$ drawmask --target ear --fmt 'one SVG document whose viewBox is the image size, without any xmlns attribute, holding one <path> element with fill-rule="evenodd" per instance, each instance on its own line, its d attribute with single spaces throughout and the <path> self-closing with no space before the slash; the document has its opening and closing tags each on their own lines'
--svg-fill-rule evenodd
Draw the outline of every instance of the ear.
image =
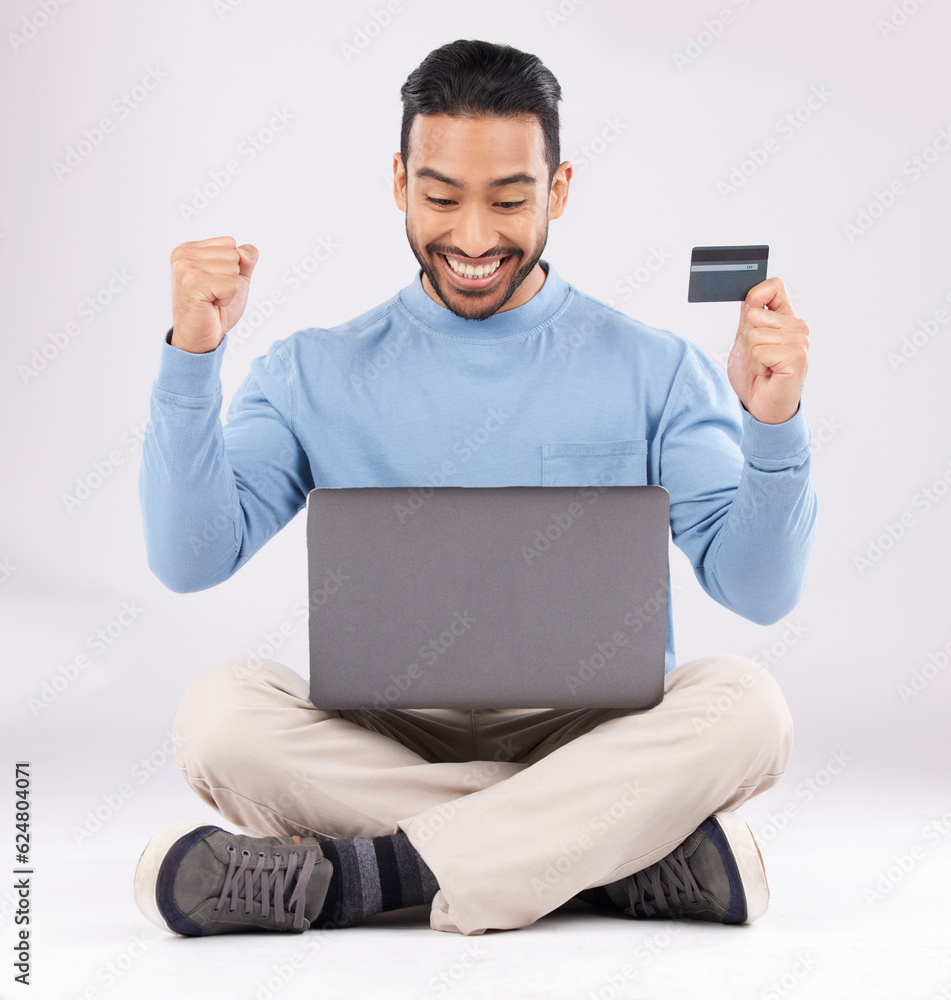
<svg viewBox="0 0 951 1000">
<path fill-rule="evenodd" d="M 397 205 L 404 214 L 407 210 L 406 183 L 406 175 L 401 155 L 398 151 L 394 156 L 393 162 L 394 178 L 393 193 Z"/>
<path fill-rule="evenodd" d="M 556 170 L 553 179 L 549 199 L 549 219 L 555 219 L 561 217 L 565 209 L 570 183 L 573 173 L 573 169 L 570 161 L 563 161 Z"/>
</svg>

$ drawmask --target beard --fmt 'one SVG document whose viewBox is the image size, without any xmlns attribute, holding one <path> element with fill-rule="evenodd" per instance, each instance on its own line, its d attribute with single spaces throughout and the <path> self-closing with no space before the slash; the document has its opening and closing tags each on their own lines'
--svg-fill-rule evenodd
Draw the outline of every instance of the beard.
<svg viewBox="0 0 951 1000">
<path fill-rule="evenodd" d="M 430 262 L 430 258 L 424 255 L 410 235 L 407 216 L 406 225 L 407 239 L 413 253 L 435 292 L 446 307 L 461 319 L 484 320 L 498 312 L 512 297 L 522 283 L 538 264 L 547 243 L 548 228 L 547 223 L 543 235 L 528 259 L 518 264 L 500 297 L 498 288 L 476 289 L 462 289 L 453 286 L 451 290 L 453 294 L 465 300 L 467 305 L 451 301 L 444 286 L 442 279 Z M 512 246 L 498 246 L 480 256 L 488 258 L 503 256 L 516 258 L 521 261 L 525 256 L 524 251 Z M 457 248 L 431 242 L 425 249 L 427 255 L 447 254 L 468 257 Z"/>
</svg>

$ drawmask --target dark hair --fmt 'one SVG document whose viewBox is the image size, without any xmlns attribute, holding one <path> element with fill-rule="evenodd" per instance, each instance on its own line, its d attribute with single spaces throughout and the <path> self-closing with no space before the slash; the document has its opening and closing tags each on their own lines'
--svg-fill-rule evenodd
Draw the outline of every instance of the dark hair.
<svg viewBox="0 0 951 1000">
<path fill-rule="evenodd" d="M 543 132 L 550 185 L 560 160 L 558 101 L 562 100 L 559 82 L 537 57 L 509 46 L 474 40 L 457 40 L 432 51 L 409 76 L 401 89 L 403 108 L 400 149 L 404 165 L 408 162 L 410 132 L 415 116 L 444 114 L 459 118 L 493 115 L 503 117 L 534 115 L 539 121 Z"/>
</svg>

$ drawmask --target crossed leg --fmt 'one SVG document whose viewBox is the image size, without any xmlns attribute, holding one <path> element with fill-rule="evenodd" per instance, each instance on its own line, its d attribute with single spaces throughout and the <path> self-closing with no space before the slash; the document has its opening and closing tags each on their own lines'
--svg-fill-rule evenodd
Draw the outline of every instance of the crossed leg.
<svg viewBox="0 0 951 1000">
<path fill-rule="evenodd" d="M 226 660 L 201 674 L 187 691 L 173 727 L 179 764 L 192 789 L 233 823 L 256 835 L 315 835 L 322 838 L 371 838 L 403 830 L 440 883 L 431 911 L 432 928 L 469 934 L 527 926 L 586 888 L 616 881 L 664 857 L 716 811 L 729 810 L 774 785 L 783 774 L 792 746 L 792 722 L 782 693 L 770 674 L 750 659 L 717 655 L 682 664 L 666 676 L 663 702 L 640 712 L 459 712 L 455 710 L 336 712 L 313 707 L 305 680 L 281 664 Z"/>
</svg>

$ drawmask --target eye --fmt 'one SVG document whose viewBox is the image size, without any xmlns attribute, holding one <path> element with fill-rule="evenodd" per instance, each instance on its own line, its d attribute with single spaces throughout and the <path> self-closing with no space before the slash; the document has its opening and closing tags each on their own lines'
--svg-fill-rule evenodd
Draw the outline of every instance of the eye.
<svg viewBox="0 0 951 1000">
<path fill-rule="evenodd" d="M 506 209 L 519 208 L 525 204 L 525 200 L 516 201 L 503 202 L 497 203 L 501 208 Z"/>
<path fill-rule="evenodd" d="M 441 207 L 445 207 L 453 205 L 454 201 L 450 199 L 446 199 L 434 198 L 430 196 L 426 196 L 427 202 Z"/>
</svg>

